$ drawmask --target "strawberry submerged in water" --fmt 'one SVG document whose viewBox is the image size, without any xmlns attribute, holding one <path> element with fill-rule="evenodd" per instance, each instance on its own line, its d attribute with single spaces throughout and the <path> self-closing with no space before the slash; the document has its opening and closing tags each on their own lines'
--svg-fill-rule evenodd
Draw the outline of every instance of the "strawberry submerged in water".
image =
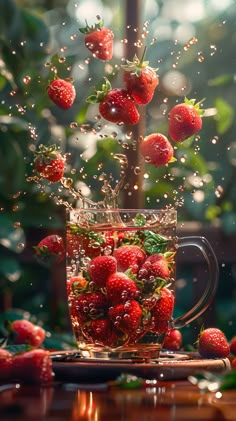
<svg viewBox="0 0 236 421">
<path fill-rule="evenodd" d="M 123 77 L 126 88 L 130 95 L 134 100 L 138 104 L 148 104 L 152 100 L 155 90 L 159 83 L 159 79 L 155 69 L 149 66 L 149 62 L 142 59 L 140 60 L 135 54 L 133 61 L 127 60 L 125 65 L 121 65 L 124 70 L 124 74 Z"/>
<path fill-rule="evenodd" d="M 85 28 L 81 28 L 79 29 L 81 33 L 85 34 L 84 42 L 89 51 L 91 51 L 94 57 L 98 59 L 107 61 L 111 59 L 113 55 L 113 43 L 114 35 L 111 29 L 104 26 L 104 21 L 100 20 L 94 25 L 90 26 L 87 24 Z"/>
<path fill-rule="evenodd" d="M 103 84 L 101 90 L 96 91 L 94 95 L 90 95 L 87 99 L 87 102 L 92 103 L 99 103 L 99 111 L 102 117 L 107 120 L 116 124 L 122 125 L 120 124 L 134 125 L 138 123 L 140 116 L 135 104 L 132 98 L 127 90 L 122 88 L 112 88 L 110 83 L 105 77 L 105 84 Z"/>
<path fill-rule="evenodd" d="M 200 131 L 202 127 L 202 116 L 204 112 L 200 107 L 200 102 L 196 104 L 194 99 L 189 100 L 185 98 L 185 102 L 180 104 L 175 105 L 170 111 L 168 117 L 169 134 L 171 139 L 176 142 L 180 142 L 190 137 L 194 134 Z"/>
</svg>

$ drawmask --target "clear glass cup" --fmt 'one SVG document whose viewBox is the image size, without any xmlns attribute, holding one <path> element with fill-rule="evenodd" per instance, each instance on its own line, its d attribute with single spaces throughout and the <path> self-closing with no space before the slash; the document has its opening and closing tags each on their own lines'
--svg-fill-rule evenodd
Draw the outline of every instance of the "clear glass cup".
<svg viewBox="0 0 236 421">
<path fill-rule="evenodd" d="M 166 332 L 171 327 L 181 328 L 197 318 L 205 311 L 213 299 L 217 287 L 218 273 L 217 259 L 209 243 L 204 237 L 196 236 L 178 238 L 176 234 L 177 222 L 177 211 L 173 209 L 158 210 L 154 209 L 96 209 L 77 209 L 68 211 L 66 235 L 67 284 L 68 304 L 73 330 L 81 356 L 88 358 L 115 359 L 130 358 L 155 359 L 159 357 Z M 176 257 L 179 247 L 197 246 L 207 264 L 208 272 L 205 282 L 205 289 L 200 299 L 184 314 L 173 319 L 175 299 Z"/>
</svg>

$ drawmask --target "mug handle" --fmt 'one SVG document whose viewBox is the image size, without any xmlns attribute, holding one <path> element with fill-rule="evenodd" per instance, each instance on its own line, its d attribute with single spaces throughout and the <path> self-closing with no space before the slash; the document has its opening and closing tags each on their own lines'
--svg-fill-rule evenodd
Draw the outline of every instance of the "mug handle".
<svg viewBox="0 0 236 421">
<path fill-rule="evenodd" d="M 201 236 L 190 236 L 188 237 L 182 237 L 178 238 L 177 245 L 177 250 L 182 247 L 186 247 L 191 246 L 197 247 L 201 252 L 207 264 L 208 270 L 208 275 L 206 283 L 205 289 L 202 295 L 192 308 L 182 315 L 176 318 L 171 321 L 171 327 L 176 328 L 181 328 L 185 326 L 194 320 L 202 314 L 208 308 L 212 301 L 215 295 L 217 288 L 218 283 L 219 271 L 218 262 L 215 254 L 210 244 L 206 238 Z"/>
</svg>

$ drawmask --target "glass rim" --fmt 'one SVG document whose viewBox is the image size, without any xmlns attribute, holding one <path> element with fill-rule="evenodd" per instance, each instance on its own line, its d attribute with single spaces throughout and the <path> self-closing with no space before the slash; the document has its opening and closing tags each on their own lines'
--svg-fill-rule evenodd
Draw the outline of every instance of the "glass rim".
<svg viewBox="0 0 236 421">
<path fill-rule="evenodd" d="M 168 213 L 172 213 L 177 214 L 177 210 L 174 208 L 75 208 L 71 209 L 72 208 L 68 209 L 67 210 L 68 213 L 73 212 L 89 212 L 104 213 L 104 212 L 108 213 L 112 212 L 131 213 L 148 213 L 146 214 L 155 213 L 164 213 L 162 212 Z"/>
</svg>

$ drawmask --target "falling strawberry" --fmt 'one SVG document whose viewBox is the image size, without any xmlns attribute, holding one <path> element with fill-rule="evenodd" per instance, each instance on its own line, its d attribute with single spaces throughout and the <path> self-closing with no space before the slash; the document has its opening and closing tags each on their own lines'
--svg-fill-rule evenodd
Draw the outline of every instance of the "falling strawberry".
<svg viewBox="0 0 236 421">
<path fill-rule="evenodd" d="M 127 90 L 136 103 L 141 104 L 146 104 L 150 102 L 153 98 L 154 92 L 159 83 L 159 79 L 156 73 L 156 69 L 149 66 L 149 62 L 144 60 L 144 53 L 141 61 L 135 54 L 133 61 L 127 60 L 125 65 L 121 65 L 124 70 L 124 74 L 123 76 L 125 85 Z"/>
<path fill-rule="evenodd" d="M 64 243 L 62 237 L 59 236 L 55 234 L 51 234 L 43 238 L 34 249 L 37 257 L 40 262 L 44 264 L 53 263 L 61 263 L 65 257 L 65 250 Z"/>
<path fill-rule="evenodd" d="M 89 51 L 91 51 L 94 57 L 101 60 L 106 60 L 106 61 L 111 59 L 113 55 L 113 43 L 114 35 L 112 31 L 108 28 L 104 27 L 104 23 L 101 19 L 95 25 L 91 26 L 87 24 L 85 28 L 81 28 L 79 29 L 81 33 L 85 34 L 84 42 Z"/>
<path fill-rule="evenodd" d="M 132 98 L 126 89 L 118 88 L 112 88 L 110 83 L 105 77 L 105 84 L 103 84 L 100 91 L 96 91 L 94 95 L 92 95 L 87 98 L 87 102 L 92 103 L 99 103 L 99 111 L 102 117 L 107 120 L 114 123 L 119 125 L 123 124 L 134 125 L 138 123 L 139 119 L 139 113 Z"/>
<path fill-rule="evenodd" d="M 182 345 L 182 334 L 179 329 L 172 328 L 168 330 L 165 336 L 163 344 L 163 347 L 169 350 L 176 351 L 180 350 L 180 349 Z"/>
<path fill-rule="evenodd" d="M 175 105 L 170 111 L 168 116 L 169 134 L 172 140 L 176 142 L 180 142 L 190 137 L 201 129 L 202 125 L 202 116 L 204 112 L 200 107 L 201 102 L 195 103 L 194 99 L 189 100 L 185 98 L 185 102 L 180 104 Z"/>
<path fill-rule="evenodd" d="M 110 275 L 111 275 L 117 271 L 117 262 L 114 256 L 98 256 L 91 260 L 88 265 L 88 273 L 93 284 L 95 288 L 101 288 L 105 287 L 107 281 Z"/>
<path fill-rule="evenodd" d="M 117 261 L 118 272 L 119 271 L 124 272 L 130 269 L 133 274 L 137 273 L 141 265 L 144 263 L 146 256 L 145 252 L 138 246 L 134 245 L 125 245 L 120 247 L 115 251 L 113 255 Z"/>
<path fill-rule="evenodd" d="M 128 300 L 138 297 L 139 291 L 139 290 L 134 280 L 130 279 L 125 273 L 121 272 L 116 272 L 109 277 L 107 282 L 106 284 L 107 298 L 111 305 L 120 304 L 118 303 L 123 303 Z"/>
<path fill-rule="evenodd" d="M 141 323 L 142 317 L 142 309 L 139 303 L 134 300 L 130 300 L 123 304 L 119 304 L 116 306 L 110 308 L 108 314 L 116 329 L 118 329 L 124 332 L 129 334 L 137 330 Z"/>
<path fill-rule="evenodd" d="M 52 81 L 49 84 L 47 88 L 47 93 L 49 97 L 56 105 L 65 110 L 69 109 L 73 104 L 75 100 L 76 96 L 76 91 L 74 86 L 72 83 L 71 79 L 63 79 L 57 78 Z"/>
<path fill-rule="evenodd" d="M 11 327 L 11 334 L 13 341 L 14 344 L 27 344 L 32 346 L 35 347 L 41 346 L 45 338 L 46 334 L 45 330 L 42 327 L 35 324 L 27 320 L 21 319 L 20 320 L 16 320 L 12 322 Z"/>
<path fill-rule="evenodd" d="M 40 176 L 52 182 L 57 182 L 61 180 L 64 174 L 65 166 L 65 159 L 58 150 L 55 144 L 47 147 L 45 145 L 41 144 L 38 151 L 35 151 L 35 157 L 34 161 L 35 167 Z"/>
<path fill-rule="evenodd" d="M 13 379 L 21 381 L 27 383 L 39 384 L 51 382 L 54 376 L 52 365 L 52 361 L 50 356 L 50 352 L 46 350 L 38 348 L 18 354 L 15 354 L 13 360 Z"/>
<path fill-rule="evenodd" d="M 141 138 L 140 151 L 144 158 L 146 162 L 155 166 L 162 166 L 175 161 L 173 148 L 166 136 L 160 133 L 153 133 L 143 138 Z"/>
<path fill-rule="evenodd" d="M 0 382 L 7 381 L 11 381 L 12 377 L 13 361 L 13 355 L 8 351 L 4 349 L 0 348 Z"/>
<path fill-rule="evenodd" d="M 168 323 L 171 319 L 173 314 L 174 304 L 174 296 L 172 292 L 167 288 L 162 288 L 160 291 L 160 296 L 155 305 L 151 310 L 152 320 L 152 326 L 151 330 L 154 332 L 163 333 L 167 331 L 168 329 Z"/>
<path fill-rule="evenodd" d="M 230 352 L 230 347 L 228 343 L 227 339 L 224 333 L 220 329 L 214 328 L 207 328 L 200 333 L 198 341 L 198 350 L 201 356 L 207 358 L 224 358 L 228 356 Z"/>
</svg>

